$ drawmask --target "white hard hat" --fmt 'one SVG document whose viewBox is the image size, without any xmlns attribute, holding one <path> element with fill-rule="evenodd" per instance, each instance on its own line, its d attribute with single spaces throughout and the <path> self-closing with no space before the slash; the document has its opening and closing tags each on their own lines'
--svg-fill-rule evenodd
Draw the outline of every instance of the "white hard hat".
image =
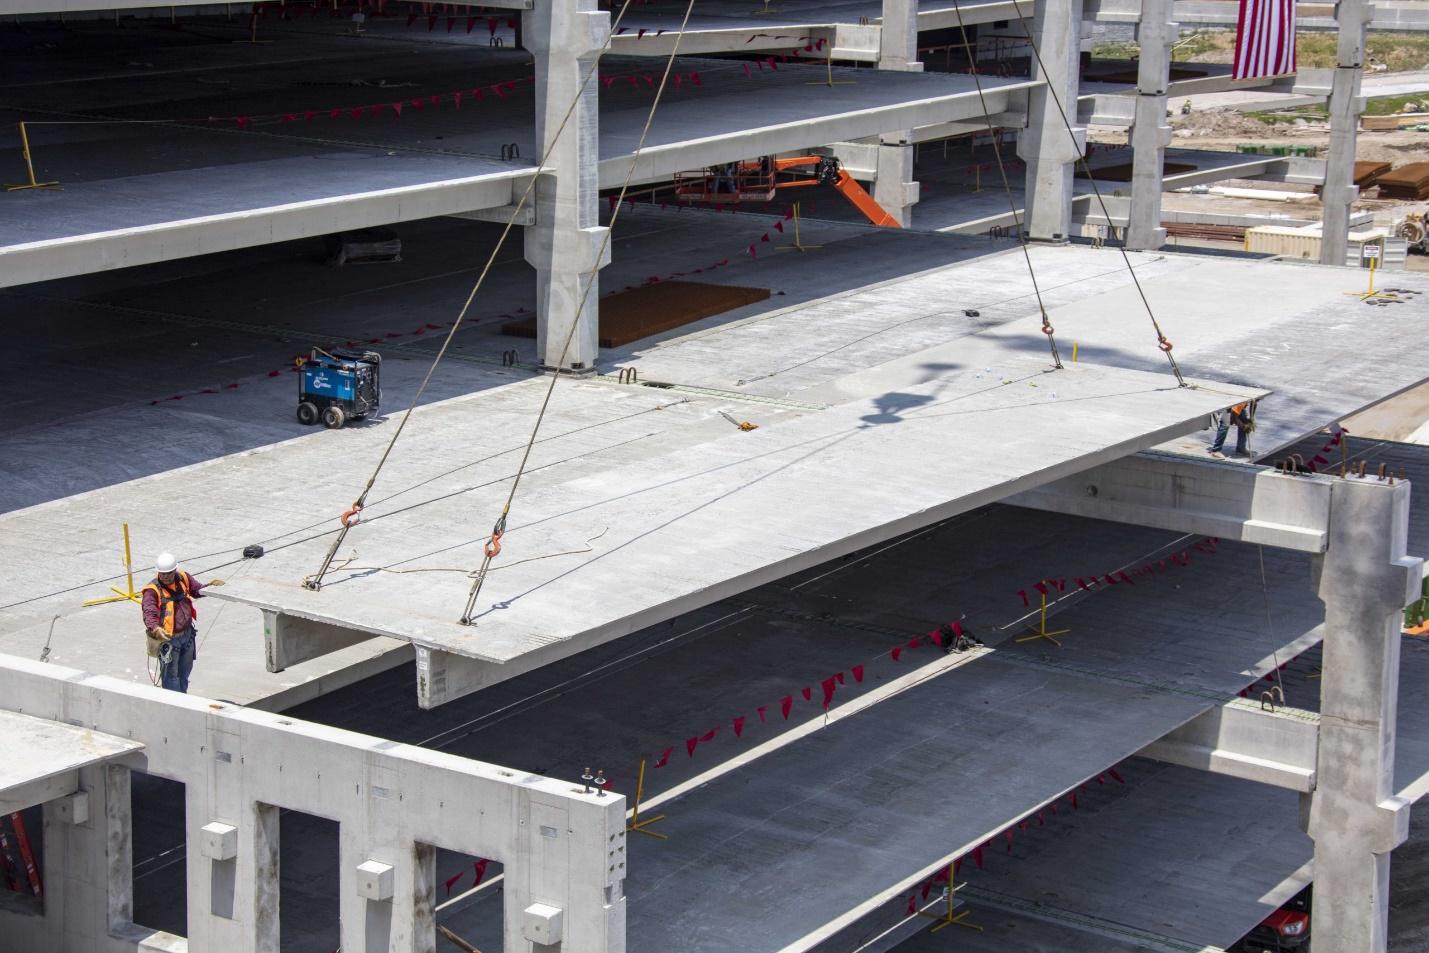
<svg viewBox="0 0 1429 953">
<path fill-rule="evenodd" d="M 157 557 L 155 567 L 156 571 L 160 573 L 166 573 L 175 571 L 177 564 L 176 558 L 169 552 L 163 552 Z"/>
</svg>

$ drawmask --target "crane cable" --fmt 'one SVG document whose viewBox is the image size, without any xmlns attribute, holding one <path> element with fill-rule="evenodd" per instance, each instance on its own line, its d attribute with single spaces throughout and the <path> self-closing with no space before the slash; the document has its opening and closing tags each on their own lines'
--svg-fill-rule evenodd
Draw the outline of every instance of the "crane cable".
<svg viewBox="0 0 1429 953">
<path fill-rule="evenodd" d="M 1046 335 L 1055 368 L 1063 369 L 1052 326 L 1044 304 L 1028 247 L 1027 238 L 1023 231 L 1001 152 L 1000 138 L 993 125 L 978 70 L 976 54 L 972 48 L 961 12 L 959 0 L 953 0 L 953 10 L 957 17 L 963 45 L 969 60 L 971 72 L 975 82 L 984 120 L 991 139 L 1001 179 L 1020 246 L 1022 250 L 1042 321 L 1041 330 Z"/>
<path fill-rule="evenodd" d="M 349 530 L 359 522 L 367 497 L 431 380 L 436 369 L 444 357 L 515 224 L 534 191 L 537 182 L 587 87 L 599 68 L 601 58 L 608 49 L 616 32 L 632 1 L 624 1 L 594 61 L 576 91 L 549 145 L 544 151 L 519 200 L 516 204 L 440 348 L 366 484 L 354 503 L 340 517 L 341 529 L 328 551 L 317 573 L 305 578 L 302 583 L 305 588 L 316 591 L 321 588 L 323 578 L 329 570 Z"/>
<path fill-rule="evenodd" d="M 1179 386 L 1189 387 L 1172 353 L 1173 343 L 1165 336 L 1131 262 L 1123 243 L 1117 247 L 1157 336 L 1157 346 L 1165 355 Z M 1012 0 L 1012 5 L 1026 34 L 1029 46 L 1043 77 L 1043 84 L 1055 105 L 1074 147 L 1076 143 L 1076 136 L 1060 97 L 1051 83 L 1046 80 L 1049 74 L 1026 18 L 1023 14 L 1019 0 Z M 1091 186 L 1104 218 L 1110 227 L 1111 220 L 1107 206 L 1089 166 L 1085 153 L 1078 150 L 1078 162 Z"/>
<path fill-rule="evenodd" d="M 593 270 L 574 312 L 577 319 L 572 321 L 553 371 L 524 452 L 500 514 L 493 527 L 490 537 L 483 547 L 483 560 L 474 577 L 460 621 L 461 625 L 473 625 L 472 614 L 491 563 L 499 553 L 512 503 L 519 486 L 563 366 L 595 282 L 597 272 Z M 631 155 L 631 161 L 594 261 L 599 262 L 606 253 L 618 218 L 657 110 L 667 86 L 695 1 L 689 0 L 639 138 Z"/>
</svg>

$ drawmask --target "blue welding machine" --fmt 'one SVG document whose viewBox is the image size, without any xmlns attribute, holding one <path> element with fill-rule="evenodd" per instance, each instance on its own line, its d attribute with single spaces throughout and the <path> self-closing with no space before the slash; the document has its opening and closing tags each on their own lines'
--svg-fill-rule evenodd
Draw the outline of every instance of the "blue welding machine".
<svg viewBox="0 0 1429 953">
<path fill-rule="evenodd" d="M 334 429 L 341 428 L 349 420 L 363 419 L 377 412 L 381 397 L 380 378 L 381 356 L 375 352 L 352 353 L 340 351 L 330 352 L 314 347 L 309 358 L 303 363 L 299 377 L 298 422 L 310 426 L 321 420 L 325 426 Z"/>
</svg>

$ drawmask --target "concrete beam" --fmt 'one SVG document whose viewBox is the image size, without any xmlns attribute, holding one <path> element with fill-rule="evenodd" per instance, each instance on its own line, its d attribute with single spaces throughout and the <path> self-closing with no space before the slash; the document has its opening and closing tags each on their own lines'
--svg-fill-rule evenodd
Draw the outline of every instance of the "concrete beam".
<svg viewBox="0 0 1429 953">
<path fill-rule="evenodd" d="M 528 200 L 527 204 L 519 208 L 514 204 L 453 214 L 448 217 L 494 223 L 504 225 L 510 223 L 523 226 L 535 224 L 536 218 L 534 203 Z M 524 192 L 524 185 L 513 185 L 513 193 Z"/>
<path fill-rule="evenodd" d="M 969 123 L 969 131 L 985 130 L 981 105 L 970 81 L 967 88 L 884 106 L 862 108 L 852 105 L 844 111 L 747 129 L 739 136 L 708 136 L 667 144 L 646 145 L 636 162 L 632 180 L 633 184 L 667 180 L 673 171 L 696 169 L 759 155 L 804 151 L 816 145 L 874 137 L 885 128 L 904 129 L 958 122 Z M 987 78 L 982 81 L 989 114 L 1002 114 L 1021 107 L 1028 89 L 1042 85 L 1036 80 Z M 600 162 L 600 188 L 620 187 L 631 167 L 629 154 Z"/>
<path fill-rule="evenodd" d="M 208 0 L 108 0 L 102 3 L 95 0 L 7 0 L 4 11 L 6 16 L 80 13 L 94 11 L 101 11 L 106 14 L 122 11 L 179 8 L 208 8 L 199 12 L 225 13 L 225 5 Z M 522 10 L 531 8 L 534 0 L 453 0 L 449 0 L 454 6 L 489 7 Z"/>
<path fill-rule="evenodd" d="M 1429 31 L 1429 12 L 1419 0 L 1374 0 L 1370 29 L 1393 31 Z M 1178 0 L 1175 6 L 1175 16 L 1178 21 L 1189 27 L 1211 26 L 1232 27 L 1236 26 L 1237 8 L 1216 0 Z M 1338 30 L 1332 3 L 1298 3 L 1296 30 L 1329 31 Z M 1130 0 L 1112 0 L 1119 4 Z"/>
<path fill-rule="evenodd" d="M 28 782 L 0 791 L 0 816 L 19 811 L 54 800 L 76 792 L 79 786 L 79 770 L 73 770 Z"/>
<path fill-rule="evenodd" d="M 364 642 L 374 637 L 368 633 L 267 609 L 263 609 L 265 661 L 267 671 L 277 673 L 307 660 Z"/>
<path fill-rule="evenodd" d="M 1316 553 L 1326 551 L 1332 478 L 1323 476 L 1287 476 L 1270 469 L 1225 462 L 1190 460 L 1174 455 L 1145 452 L 1009 497 L 1007 502 L 1026 507 Z"/>
<path fill-rule="evenodd" d="M 449 180 L 221 213 L 128 228 L 42 240 L 0 248 L 0 288 L 10 286 L 292 240 L 509 204 L 512 200 L 512 179 L 529 173 L 514 170 L 510 173 Z"/>
<path fill-rule="evenodd" d="M 1301 792 L 1313 791 L 1315 785 L 1319 719 L 1316 713 L 1294 709 L 1262 710 L 1260 703 L 1238 699 L 1201 715 L 1140 751 L 1139 755 L 1165 762 L 1258 782 Z"/>
<path fill-rule="evenodd" d="M 66 727 L 124 737 L 144 746 L 146 772 L 184 782 L 189 949 L 269 952 L 278 948 L 278 812 L 283 807 L 337 820 L 340 836 L 338 886 L 343 949 L 355 953 L 432 950 L 435 888 L 432 860 L 437 847 L 495 860 L 504 865 L 504 949 L 556 949 L 566 953 L 624 953 L 625 799 L 554 779 L 521 773 L 447 754 L 56 666 L 0 655 L 0 705 Z M 15 948 L 75 953 L 130 953 L 147 942 L 132 922 L 132 826 L 127 769 L 115 764 L 81 768 L 81 783 L 92 799 L 89 822 L 66 824 L 53 801 L 46 809 L 46 902 L 43 916 L 17 916 L 0 910 L 0 929 Z M 538 902 L 561 912 L 533 931 L 525 913 Z"/>
</svg>

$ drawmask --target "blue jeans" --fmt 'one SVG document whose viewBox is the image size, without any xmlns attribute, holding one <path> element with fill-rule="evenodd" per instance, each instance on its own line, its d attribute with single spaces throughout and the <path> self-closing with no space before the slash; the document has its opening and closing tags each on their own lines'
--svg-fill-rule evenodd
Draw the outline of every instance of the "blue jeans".
<svg viewBox="0 0 1429 953">
<path fill-rule="evenodd" d="M 176 635 L 161 648 L 160 661 L 161 683 L 164 689 L 187 693 L 190 675 L 196 656 L 196 630 L 191 624 L 185 631 Z"/>
<path fill-rule="evenodd" d="M 1231 414 L 1227 412 L 1222 414 L 1214 442 L 1210 448 L 1211 452 L 1221 452 L 1228 434 L 1231 423 Z M 1248 453 L 1247 443 L 1248 437 L 1247 430 L 1237 424 L 1237 432 L 1236 453 L 1244 455 Z"/>
</svg>

